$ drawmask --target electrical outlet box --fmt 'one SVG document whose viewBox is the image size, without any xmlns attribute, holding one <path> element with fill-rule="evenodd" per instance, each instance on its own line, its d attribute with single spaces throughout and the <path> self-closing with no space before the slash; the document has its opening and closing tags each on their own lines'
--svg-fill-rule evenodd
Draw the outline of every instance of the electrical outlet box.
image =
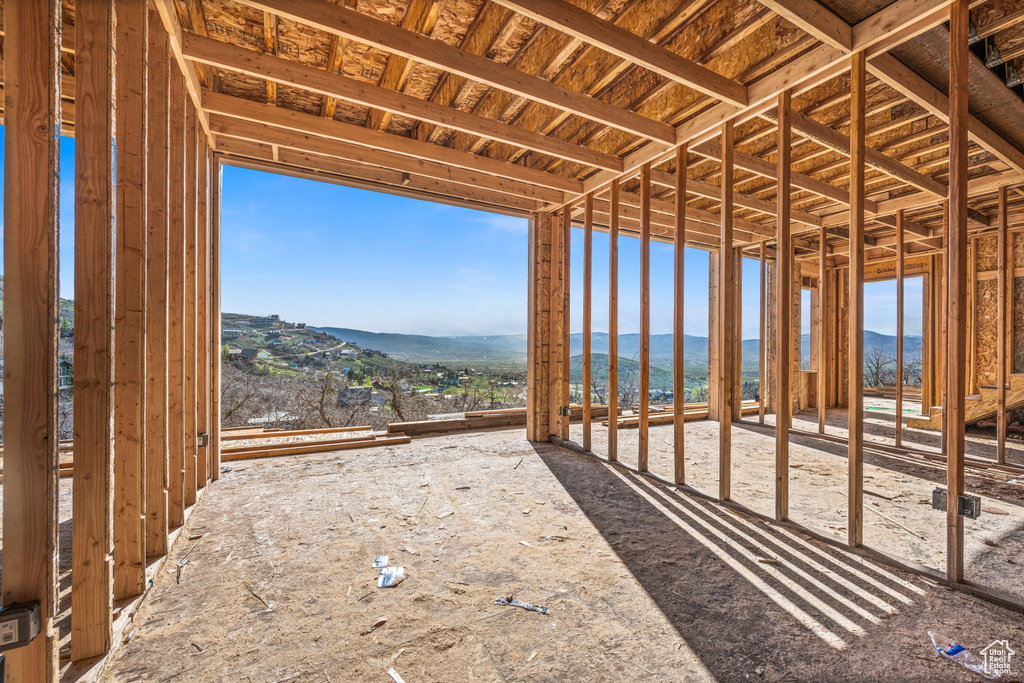
<svg viewBox="0 0 1024 683">
<path fill-rule="evenodd" d="M 981 497 L 972 495 L 962 494 L 958 496 L 957 505 L 957 515 L 973 519 L 977 519 L 981 513 Z"/>
<path fill-rule="evenodd" d="M 197 446 L 201 448 L 208 446 L 209 438 L 209 433 L 198 433 L 197 436 Z"/>
<path fill-rule="evenodd" d="M 937 487 L 932 491 L 932 505 L 933 509 L 945 511 L 947 508 L 947 492 L 945 488 Z"/>
<path fill-rule="evenodd" d="M 30 643 L 39 633 L 41 629 L 40 606 L 39 601 L 30 603 L 18 603 L 10 605 L 0 610 L 0 651 L 22 647 Z"/>
</svg>

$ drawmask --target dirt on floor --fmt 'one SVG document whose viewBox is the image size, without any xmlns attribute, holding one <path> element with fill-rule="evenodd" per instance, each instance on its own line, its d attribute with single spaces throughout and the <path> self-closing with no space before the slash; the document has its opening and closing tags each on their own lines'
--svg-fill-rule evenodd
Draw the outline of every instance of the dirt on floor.
<svg viewBox="0 0 1024 683">
<path fill-rule="evenodd" d="M 927 632 L 933 629 L 977 652 L 998 638 L 1018 650 L 1024 642 L 1024 620 L 1013 612 L 889 568 L 568 449 L 526 442 L 521 429 L 415 439 L 410 445 L 242 462 L 209 488 L 135 619 L 133 638 L 118 651 L 106 675 L 110 681 L 393 681 L 389 669 L 406 681 L 782 681 L 966 681 L 980 678 L 935 653 Z M 749 445 L 735 440 L 735 462 L 755 463 L 750 449 L 769 448 L 771 434 L 737 425 L 735 435 L 751 434 Z M 378 588 L 374 557 L 405 568 L 405 580 L 393 588 Z M 695 422 L 687 448 L 694 458 L 717 458 L 717 446 L 701 442 Z M 506 597 L 550 609 L 550 615 L 494 603 Z M 736 497 L 772 483 L 736 478 Z M 204 533 L 179 578 L 174 564 Z M 652 463 L 663 469 L 668 461 L 652 454 Z M 832 468 L 845 465 L 833 453 Z"/>
<path fill-rule="evenodd" d="M 945 513 L 932 507 L 932 490 L 946 485 L 946 463 L 872 448 L 874 444 L 895 445 L 895 401 L 870 397 L 865 408 L 864 521 L 864 544 L 907 564 L 945 572 L 946 564 Z M 982 515 L 977 519 L 964 519 L 966 579 L 997 589 L 1024 601 L 1024 474 L 966 467 L 965 474 L 966 492 L 982 498 Z M 847 444 L 793 433 L 790 440 L 790 519 L 845 543 L 847 538 L 848 498 Z M 774 415 L 768 414 L 762 427 L 755 414 L 732 424 L 731 499 L 759 513 L 775 517 L 775 460 Z M 716 497 L 719 491 L 719 423 L 705 420 L 685 423 L 686 483 Z M 650 427 L 649 471 L 671 480 L 674 466 L 673 426 Z M 995 439 L 979 430 L 969 430 L 966 441 L 967 457 L 995 460 Z M 941 437 L 938 432 L 904 429 L 904 446 L 940 454 Z M 632 466 L 637 466 L 638 429 L 618 430 L 618 460 Z M 829 410 L 826 417 L 826 435 L 847 437 L 847 411 Z M 793 429 L 817 433 L 817 414 L 813 411 L 794 415 Z M 597 425 L 593 426 L 591 451 L 607 456 L 607 428 Z M 1024 466 L 1024 443 L 1007 440 L 1007 462 Z M 569 435 L 574 442 L 583 443 L 583 424 L 572 424 Z M 920 413 L 916 406 L 905 408 L 904 418 Z"/>
</svg>

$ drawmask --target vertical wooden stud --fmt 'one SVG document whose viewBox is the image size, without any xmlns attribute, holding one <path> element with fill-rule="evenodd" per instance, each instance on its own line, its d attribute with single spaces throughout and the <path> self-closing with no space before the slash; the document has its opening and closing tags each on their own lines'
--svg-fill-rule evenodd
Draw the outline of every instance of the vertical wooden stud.
<svg viewBox="0 0 1024 683">
<path fill-rule="evenodd" d="M 114 487 L 115 520 L 114 531 L 114 599 L 119 600 L 142 593 L 145 585 L 145 444 L 146 332 L 145 328 L 147 211 L 146 206 L 147 108 L 146 69 L 148 6 L 135 0 L 116 0 L 116 150 L 116 184 L 117 206 L 115 301 L 115 430 Z"/>
<path fill-rule="evenodd" d="M 640 303 L 641 323 L 639 381 L 639 437 L 638 470 L 642 472 L 648 471 L 649 428 L 650 310 L 650 277 L 651 195 L 650 164 L 646 163 L 641 167 L 641 299 Z"/>
<path fill-rule="evenodd" d="M 766 355 L 766 304 L 767 300 L 766 283 L 766 242 L 761 240 L 759 251 L 760 280 L 759 317 L 759 377 L 758 384 L 759 424 L 764 424 L 765 408 L 765 375 L 768 370 Z"/>
<path fill-rule="evenodd" d="M 617 461 L 618 392 L 618 250 L 619 228 L 619 180 L 612 180 L 610 191 L 610 219 L 609 274 L 609 330 L 608 353 L 608 400 L 609 420 L 607 453 L 610 461 Z"/>
<path fill-rule="evenodd" d="M 852 57 L 852 84 L 850 138 L 850 188 L 849 319 L 848 368 L 849 372 L 848 423 L 848 542 L 852 547 L 863 544 L 863 341 L 864 224 L 865 172 L 865 117 L 866 95 L 865 88 L 867 73 L 864 52 L 859 52 Z"/>
<path fill-rule="evenodd" d="M 724 124 L 722 132 L 721 219 L 719 262 L 718 320 L 719 328 L 718 342 L 719 426 L 719 499 L 728 501 L 731 496 L 731 440 L 733 409 L 733 337 L 736 332 L 734 312 L 735 290 L 735 258 L 733 254 L 733 208 L 734 194 L 733 164 L 735 139 L 733 122 L 729 121 Z"/>
<path fill-rule="evenodd" d="M 168 422 L 167 430 L 168 456 L 168 522 L 170 528 L 176 528 L 184 524 L 184 475 L 186 446 L 185 431 L 184 375 L 185 259 L 185 107 L 184 80 L 178 69 L 171 67 L 169 77 L 169 186 L 168 207 L 169 225 L 168 248 Z"/>
<path fill-rule="evenodd" d="M 947 246 L 947 304 L 946 393 L 948 401 L 944 409 L 947 418 L 945 452 L 947 459 L 947 495 L 950 503 L 947 507 L 947 579 L 956 583 L 964 580 L 964 519 L 958 515 L 956 501 L 964 492 L 965 419 L 966 353 L 967 284 L 964 280 L 967 274 L 968 128 L 968 54 L 969 0 L 955 0 L 951 7 L 950 20 L 949 161 L 949 224 Z"/>
<path fill-rule="evenodd" d="M 197 289 L 196 293 L 197 305 L 197 391 L 197 433 L 206 435 L 207 445 L 209 441 L 209 361 L 210 323 L 208 315 L 209 279 L 209 244 L 210 240 L 207 208 L 208 202 L 208 154 L 205 134 L 199 129 L 197 181 Z M 200 489 L 209 481 L 210 464 L 208 459 L 209 446 L 197 447 L 197 484 Z"/>
<path fill-rule="evenodd" d="M 898 210 L 896 218 L 897 223 L 896 236 L 897 260 L 896 264 L 897 308 L 897 356 L 896 360 L 897 372 L 895 442 L 896 446 L 902 446 L 903 426 L 903 391 L 904 341 L 904 258 L 905 245 L 904 216 L 903 210 Z"/>
<path fill-rule="evenodd" d="M 1008 232 L 1007 197 L 1007 187 L 1000 187 L 998 193 L 998 219 L 997 316 L 997 460 L 1000 464 L 1005 464 L 1006 454 L 1005 441 L 1006 429 L 1007 344 L 1003 343 L 1007 336 L 1007 324 L 1009 320 L 1008 301 L 1008 284 L 1013 281 L 1008 279 L 1008 252 L 1010 236 Z M 1012 278 L 1012 266 L 1009 271 Z"/>
<path fill-rule="evenodd" d="M 788 520 L 789 500 L 789 434 L 792 406 L 791 393 L 792 371 L 792 278 L 791 211 L 791 91 L 786 91 L 778 97 L 777 184 L 777 195 L 776 298 L 776 366 L 773 370 L 776 374 L 774 402 L 776 410 L 776 457 L 775 470 L 776 482 L 775 511 L 777 520 Z"/>
<path fill-rule="evenodd" d="M 146 378 L 145 473 L 146 500 L 145 547 L 147 557 L 157 557 L 167 553 L 168 518 L 167 481 L 168 476 L 167 425 L 167 361 L 168 289 L 167 285 L 168 213 L 167 207 L 169 170 L 168 157 L 168 38 L 157 10 L 149 9 L 147 88 L 149 103 L 147 118 L 147 193 L 146 356 Z"/>
<path fill-rule="evenodd" d="M 197 497 L 197 330 L 197 243 L 198 239 L 197 220 L 197 151 L 197 113 L 190 101 L 186 108 L 185 153 L 186 164 L 185 173 L 185 278 L 184 301 L 184 445 L 185 478 L 184 483 L 184 500 L 186 508 L 195 504 Z"/>
<path fill-rule="evenodd" d="M 562 334 L 561 357 L 562 370 L 559 405 L 565 407 L 565 413 L 560 421 L 561 429 L 560 437 L 564 440 L 568 440 L 570 436 L 570 402 L 571 389 L 570 385 L 571 333 L 570 319 L 571 286 L 571 209 L 567 206 L 563 217 L 561 241 L 562 259 L 561 269 L 562 323 L 561 330 Z"/>
<path fill-rule="evenodd" d="M 674 482 L 680 485 L 685 484 L 685 439 L 684 420 L 685 398 L 684 326 L 685 314 L 684 302 L 685 284 L 685 238 L 687 169 L 688 163 L 688 145 L 684 143 L 676 151 L 675 223 L 674 242 L 674 299 L 673 354 L 674 460 Z"/>
<path fill-rule="evenodd" d="M 221 411 L 220 406 L 221 384 L 221 365 L 220 342 L 222 333 L 221 314 L 221 292 L 220 269 L 221 245 L 221 225 L 220 221 L 223 174 L 220 161 L 215 156 L 212 162 L 211 189 L 211 304 L 212 308 L 211 369 L 211 424 L 210 439 L 212 451 L 211 460 L 213 464 L 212 477 L 215 481 L 220 478 L 221 458 Z M 547 431 L 543 435 L 546 440 Z"/>
<path fill-rule="evenodd" d="M 588 193 L 585 198 L 584 217 L 584 233 L 583 332 L 582 385 L 583 413 L 583 449 L 587 452 L 591 452 L 591 429 L 592 407 L 591 402 L 592 390 L 591 374 L 592 320 L 591 310 L 592 296 L 592 252 L 593 230 L 593 193 Z"/>
<path fill-rule="evenodd" d="M 113 584 L 113 501 L 114 343 L 114 203 L 113 180 L 114 6 L 112 0 L 91 0 L 80 3 L 76 10 L 75 303 L 74 448 L 75 452 L 73 514 L 72 599 L 77 606 L 72 612 L 72 657 L 75 661 L 104 654 L 111 647 Z M 9 365 L 20 366 L 8 358 Z"/>
<path fill-rule="evenodd" d="M 819 259 L 817 297 L 818 344 L 817 373 L 817 395 L 818 431 L 821 435 L 825 433 L 826 408 L 826 373 L 828 350 L 825 318 L 827 307 L 826 285 L 827 267 L 827 239 L 825 228 L 821 227 L 819 231 Z"/>
</svg>

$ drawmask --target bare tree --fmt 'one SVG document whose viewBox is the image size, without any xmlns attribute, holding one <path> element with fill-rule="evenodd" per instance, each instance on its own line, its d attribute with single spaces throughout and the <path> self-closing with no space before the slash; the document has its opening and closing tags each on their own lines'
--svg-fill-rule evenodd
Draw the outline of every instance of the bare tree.
<svg viewBox="0 0 1024 683">
<path fill-rule="evenodd" d="M 877 387 L 896 382 L 897 373 L 895 366 L 895 358 L 881 346 L 872 346 L 864 352 L 864 381 L 867 386 Z"/>
<path fill-rule="evenodd" d="M 311 374 L 300 380 L 295 391 L 294 409 L 286 411 L 295 414 L 298 428 L 332 428 L 338 426 L 341 420 L 340 412 L 337 407 L 337 397 L 340 386 L 336 375 L 329 371 L 322 374 Z"/>
</svg>

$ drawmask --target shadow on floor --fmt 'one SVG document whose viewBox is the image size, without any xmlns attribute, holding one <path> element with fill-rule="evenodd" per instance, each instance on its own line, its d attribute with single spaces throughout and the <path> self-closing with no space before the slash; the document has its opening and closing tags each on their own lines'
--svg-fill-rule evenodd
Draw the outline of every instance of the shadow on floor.
<svg viewBox="0 0 1024 683">
<path fill-rule="evenodd" d="M 538 455 L 682 636 L 718 680 L 756 679 L 771 680 L 908 680 L 954 678 L 959 674 L 931 652 L 921 620 L 943 624 L 942 612 L 920 603 L 928 587 L 923 583 L 763 521 L 743 515 L 653 481 L 627 469 L 553 445 L 535 444 Z M 913 666 L 891 664 L 893 659 L 907 656 Z"/>
</svg>

